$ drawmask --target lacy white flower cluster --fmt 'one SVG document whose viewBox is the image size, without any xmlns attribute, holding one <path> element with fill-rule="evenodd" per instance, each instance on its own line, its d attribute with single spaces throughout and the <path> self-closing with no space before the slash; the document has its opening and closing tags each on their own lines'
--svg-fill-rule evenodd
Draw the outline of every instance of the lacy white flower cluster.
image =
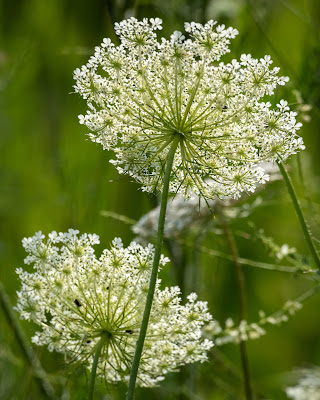
<svg viewBox="0 0 320 400">
<path fill-rule="evenodd" d="M 297 385 L 293 387 L 286 387 L 286 393 L 289 398 L 295 400 L 320 400 L 320 367 L 315 367 L 311 369 L 303 369 L 299 371 L 299 375 L 302 375 L 302 378 L 299 380 Z"/>
<path fill-rule="evenodd" d="M 214 337 L 215 345 L 220 346 L 229 343 L 238 343 L 242 341 L 257 339 L 266 334 L 264 326 L 268 324 L 275 325 L 279 325 L 284 322 L 288 322 L 289 316 L 293 315 L 302 308 L 302 304 L 297 301 L 288 300 L 284 305 L 282 309 L 272 315 L 268 316 L 262 311 L 259 312 L 260 320 L 255 323 L 249 323 L 245 320 L 242 320 L 237 327 L 232 319 L 233 318 L 228 318 L 225 323 L 225 328 L 221 327 L 220 323 L 216 320 L 211 321 L 204 329 L 207 335 Z"/>
<path fill-rule="evenodd" d="M 78 237 L 78 231 L 69 229 L 68 233 L 51 232 L 47 241 L 40 231 L 33 237 L 23 239 L 23 245 L 29 254 L 24 262 L 34 264 L 35 272 L 29 273 L 20 268 L 16 270 L 22 282 L 22 288 L 18 295 L 18 303 L 16 308 L 24 319 L 31 320 L 43 328 L 33 336 L 33 342 L 38 345 L 47 345 L 50 351 L 54 350 L 64 353 L 71 360 L 78 360 L 89 368 L 91 367 L 96 346 L 102 335 L 107 335 L 108 339 L 103 347 L 97 370 L 98 375 L 110 382 L 127 381 L 130 370 L 142 318 L 154 252 L 153 246 L 143 247 L 133 242 L 125 249 L 120 239 L 114 239 L 110 250 L 104 250 L 100 258 L 96 258 L 93 246 L 99 242 L 98 236 L 84 234 Z M 142 386 L 153 386 L 163 379 L 163 375 L 168 372 L 177 370 L 178 366 L 197 361 L 204 362 L 207 358 L 206 352 L 214 345 L 211 341 L 201 337 L 201 330 L 204 324 L 212 319 L 208 311 L 206 302 L 197 301 L 197 295 L 193 293 L 188 296 L 188 302 L 184 305 L 180 304 L 180 291 L 178 287 L 159 289 L 160 280 L 158 280 L 143 353 L 138 375 L 138 384 Z M 162 256 L 159 265 L 165 265 L 169 260 Z"/>
<path fill-rule="evenodd" d="M 269 177 L 259 165 L 261 161 L 284 160 L 304 147 L 302 139 L 295 134 L 302 124 L 296 122 L 296 113 L 290 111 L 286 101 L 281 99 L 274 110 L 269 102 L 259 102 L 266 95 L 272 95 L 278 85 L 284 85 L 288 78 L 278 76 L 279 68 L 271 68 L 272 61 L 268 55 L 259 60 L 243 54 L 240 61 L 234 60 L 229 63 L 220 62 L 220 57 L 229 52 L 228 44 L 238 33 L 236 29 L 228 28 L 211 20 L 204 25 L 197 23 L 185 23 L 187 38 L 180 32 L 174 32 L 168 40 L 164 38 L 158 41 L 155 31 L 161 28 L 162 22 L 159 18 L 141 21 L 131 18 L 114 25 L 121 44 L 116 46 L 106 38 L 85 66 L 75 70 L 74 77 L 76 81 L 75 90 L 87 101 L 89 109 L 85 115 L 79 115 L 80 123 L 86 125 L 91 131 L 90 137 L 94 141 L 102 144 L 104 149 L 114 149 L 117 158 L 113 162 L 120 173 L 130 175 L 143 185 L 143 190 L 162 189 L 165 164 L 170 146 L 178 135 L 179 144 L 175 156 L 169 191 L 183 193 L 187 197 L 193 192 L 205 198 L 230 196 L 238 197 L 242 191 L 252 192 L 257 185 L 265 182 Z"/>
</svg>

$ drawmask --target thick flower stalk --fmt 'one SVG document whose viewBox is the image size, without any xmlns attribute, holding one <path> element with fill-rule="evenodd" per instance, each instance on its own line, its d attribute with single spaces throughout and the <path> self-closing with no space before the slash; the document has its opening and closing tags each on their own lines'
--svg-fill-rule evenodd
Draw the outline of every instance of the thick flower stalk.
<svg viewBox="0 0 320 400">
<path fill-rule="evenodd" d="M 278 77 L 279 68 L 271 68 L 272 62 L 269 55 L 257 60 L 248 55 L 242 55 L 239 61 L 233 60 L 229 63 L 220 62 L 220 58 L 229 51 L 228 44 L 238 33 L 236 29 L 228 28 L 210 21 L 204 25 L 197 23 L 185 23 L 187 38 L 180 32 L 174 32 L 168 40 L 164 38 L 158 41 L 155 31 L 162 28 L 160 18 L 140 21 L 131 18 L 114 25 L 121 44 L 116 47 L 109 39 L 105 39 L 100 47 L 96 47 L 95 52 L 86 65 L 74 71 L 75 89 L 87 101 L 89 109 L 85 115 L 79 115 L 80 123 L 85 124 L 91 131 L 90 136 L 92 140 L 103 145 L 103 149 L 114 150 L 116 157 L 112 162 L 120 173 L 130 175 L 143 185 L 143 189 L 150 192 L 156 189 L 162 190 L 164 170 L 168 153 L 174 138 L 179 137 L 179 144 L 175 155 L 170 184 L 170 192 L 183 193 L 187 198 L 193 192 L 205 198 L 232 196 L 237 197 L 244 191 L 250 192 L 269 178 L 260 163 L 264 161 L 282 161 L 304 147 L 302 139 L 295 134 L 302 124 L 296 122 L 296 113 L 290 111 L 286 101 L 281 100 L 274 110 L 269 102 L 261 102 L 264 96 L 273 94 L 277 86 L 286 84 L 288 77 Z"/>
<path fill-rule="evenodd" d="M 36 345 L 47 345 L 50 351 L 54 350 L 65 354 L 68 359 L 80 362 L 91 370 L 93 364 L 96 369 L 93 373 L 111 383 L 128 380 L 137 339 L 139 333 L 154 253 L 153 245 L 143 247 L 133 242 L 125 249 L 120 239 L 113 239 L 111 250 L 104 250 L 100 258 L 96 258 L 93 247 L 99 240 L 97 235 L 78 235 L 79 231 L 69 230 L 67 234 L 52 232 L 47 239 L 39 231 L 35 236 L 23 239 L 23 245 L 29 254 L 25 260 L 25 264 L 33 264 L 34 272 L 28 273 L 21 268 L 16 269 L 23 286 L 18 294 L 17 311 L 21 314 L 21 318 L 33 321 L 41 327 L 32 340 Z M 212 342 L 202 337 L 201 331 L 204 324 L 213 319 L 208 312 L 206 302 L 197 301 L 197 294 L 189 294 L 187 304 L 180 305 L 180 291 L 178 287 L 160 289 L 158 280 L 144 347 L 137 377 L 137 384 L 147 387 L 157 385 L 168 371 L 176 371 L 179 366 L 197 361 L 204 362 L 207 358 L 206 352 L 213 346 Z M 160 264 L 165 265 L 169 260 L 161 255 Z"/>
</svg>

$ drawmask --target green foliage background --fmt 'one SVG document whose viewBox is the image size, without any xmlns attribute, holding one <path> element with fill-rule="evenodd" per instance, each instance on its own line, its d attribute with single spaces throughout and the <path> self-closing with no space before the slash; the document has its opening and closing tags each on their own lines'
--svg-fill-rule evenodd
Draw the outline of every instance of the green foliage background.
<svg viewBox="0 0 320 400">
<path fill-rule="evenodd" d="M 108 160 L 112 156 L 86 138 L 87 129 L 78 123 L 77 115 L 85 112 L 85 102 L 72 93 L 72 71 L 86 62 L 105 36 L 115 39 L 112 23 L 133 15 L 139 17 L 161 17 L 164 21 L 163 35 L 168 36 L 175 30 L 183 30 L 183 21 L 203 22 L 212 18 L 238 29 L 241 34 L 232 42 L 232 57 L 237 58 L 243 53 L 251 53 L 255 58 L 270 54 L 282 73 L 290 77 L 290 84 L 278 94 L 295 103 L 292 89 L 299 90 L 305 103 L 312 104 L 311 120 L 300 130 L 308 149 L 300 154 L 305 183 L 303 187 L 297 173 L 297 157 L 293 156 L 289 163 L 308 220 L 315 236 L 319 234 L 319 203 L 320 47 L 319 35 L 320 7 L 318 0 L 161 0 L 111 0 L 73 1 L 11 0 L 0 3 L 1 20 L 0 71 L 0 146 L 1 150 L 0 245 L 0 278 L 13 304 L 19 286 L 14 269 L 22 266 L 25 255 L 21 243 L 22 238 L 40 230 L 47 234 L 53 230 L 64 231 L 71 227 L 84 232 L 95 232 L 101 236 L 101 249 L 108 246 L 114 236 L 121 236 L 127 245 L 134 237 L 129 226 L 116 220 L 101 217 L 100 210 L 109 210 L 137 220 L 154 206 L 156 197 L 141 192 L 136 184 L 119 176 Z M 257 399 L 285 399 L 283 388 L 292 382 L 286 374 L 295 367 L 320 363 L 319 314 L 320 296 L 308 300 L 303 309 L 285 325 L 271 328 L 265 337 L 248 343 L 249 358 Z M 183 368 L 183 373 L 170 375 L 159 389 L 138 391 L 137 399 L 242 399 L 238 346 L 230 344 L 212 352 L 210 363 Z M 296 298 L 311 286 L 311 282 L 288 274 L 244 267 L 247 284 L 248 320 L 255 321 L 260 308 L 271 314 L 287 300 Z M 265 203 L 248 218 L 281 244 L 286 243 L 297 248 L 299 253 L 309 254 L 283 182 L 268 185 L 262 194 Z M 45 399 L 32 377 L 32 370 L 26 363 L 4 314 L 0 309 L 0 399 Z M 229 262 L 202 255 L 197 266 L 197 291 L 202 299 L 208 300 L 213 317 L 222 321 L 230 316 L 237 320 L 238 300 L 234 272 Z M 68 366 L 62 356 L 40 349 L 39 357 L 62 399 L 85 399 L 87 375 L 81 368 Z M 241 257 L 258 260 L 271 260 L 262 246 L 240 238 L 238 242 Z M 125 388 L 120 386 L 115 392 L 98 382 L 97 399 L 124 398 Z M 205 238 L 206 247 L 223 249 L 225 245 L 223 238 L 210 233 Z M 247 221 L 238 219 L 233 224 L 234 229 L 247 230 Z M 29 339 L 36 326 L 20 322 Z M 305 198 L 306 190 L 315 204 L 312 209 Z M 169 273 L 164 280 L 169 284 Z"/>
</svg>

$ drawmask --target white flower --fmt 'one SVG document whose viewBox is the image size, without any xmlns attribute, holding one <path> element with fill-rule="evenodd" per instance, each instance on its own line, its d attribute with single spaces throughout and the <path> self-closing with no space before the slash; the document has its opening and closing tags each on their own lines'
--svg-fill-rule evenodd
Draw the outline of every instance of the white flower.
<svg viewBox="0 0 320 400">
<path fill-rule="evenodd" d="M 150 18 L 150 22 L 152 25 L 153 29 L 163 30 L 162 29 L 162 20 L 159 18 Z"/>
<path fill-rule="evenodd" d="M 32 340 L 36 345 L 47 345 L 50 351 L 54 350 L 65 354 L 71 360 L 78 360 L 90 369 L 97 344 L 102 336 L 108 336 L 100 357 L 97 372 L 99 376 L 110 382 L 115 382 L 128 379 L 144 308 L 154 253 L 153 245 L 143 247 L 134 242 L 124 249 L 121 239 L 115 237 L 110 250 L 104 250 L 101 257 L 97 259 L 92 246 L 99 243 L 99 237 L 95 235 L 80 234 L 75 230 L 70 230 L 66 233 L 51 232 L 47 241 L 41 232 L 30 238 L 23 240 L 23 245 L 29 254 L 25 261 L 34 265 L 34 272 L 29 273 L 20 268 L 16 270 L 22 283 L 22 289 L 17 293 L 18 299 L 16 309 L 23 319 L 31 320 L 41 327 Z M 204 324 L 212 319 L 208 311 L 206 302 L 198 301 L 195 294 L 189 295 L 186 305 L 181 305 L 180 290 L 177 286 L 160 290 L 158 279 L 155 296 L 138 375 L 138 384 L 142 386 L 153 386 L 163 380 L 163 375 L 185 364 L 198 361 L 202 362 L 207 359 L 206 353 L 213 345 L 212 341 L 202 338 L 201 331 Z M 163 266 L 170 260 L 162 256 L 159 263 Z"/>
<path fill-rule="evenodd" d="M 281 260 L 285 257 L 289 256 L 296 253 L 296 249 L 294 247 L 290 248 L 288 244 L 283 244 L 279 249 L 278 253 L 277 251 L 276 253 L 276 257 L 280 260 Z"/>
<path fill-rule="evenodd" d="M 168 40 L 164 38 L 158 41 L 155 31 L 162 26 L 159 18 L 141 21 L 132 18 L 115 24 L 115 30 L 120 39 L 120 45 L 116 46 L 106 39 L 84 67 L 75 70 L 74 77 L 76 81 L 75 90 L 87 101 L 89 109 L 86 114 L 79 116 L 80 122 L 90 128 L 92 140 L 103 145 L 103 149 L 113 149 L 117 157 L 112 162 L 121 174 L 128 174 L 142 184 L 145 191 L 162 190 L 163 173 L 169 149 L 174 138 L 178 136 L 179 143 L 174 162 L 169 191 L 183 193 L 188 198 L 192 192 L 205 198 L 232 196 L 236 198 L 244 191 L 251 192 L 268 178 L 259 166 L 262 161 L 284 160 L 289 156 L 304 148 L 303 142 L 295 133 L 302 125 L 296 123 L 296 113 L 290 111 L 285 100 L 280 100 L 275 110 L 269 103 L 260 102 L 265 95 L 272 95 L 278 85 L 283 85 L 288 81 L 287 77 L 278 76 L 279 68 L 271 68 L 272 61 L 269 55 L 259 60 L 243 53 L 239 62 L 235 59 L 226 64 L 220 61 L 221 57 L 230 51 L 228 45 L 239 31 L 210 21 L 203 25 L 193 22 L 184 24 L 187 38 L 180 32 L 175 31 Z"/>
<path fill-rule="evenodd" d="M 312 369 L 303 369 L 298 372 L 301 377 L 296 386 L 292 387 L 286 387 L 286 393 L 289 398 L 295 400 L 320 400 L 320 367 L 315 367 Z"/>
</svg>

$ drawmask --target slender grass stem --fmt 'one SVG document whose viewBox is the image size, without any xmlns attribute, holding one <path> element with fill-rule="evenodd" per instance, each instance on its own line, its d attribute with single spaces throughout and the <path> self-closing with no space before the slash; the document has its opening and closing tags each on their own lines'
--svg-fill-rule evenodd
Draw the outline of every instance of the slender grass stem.
<svg viewBox="0 0 320 400">
<path fill-rule="evenodd" d="M 239 292 L 239 318 L 240 322 L 245 319 L 245 282 L 244 277 L 239 259 L 238 249 L 233 235 L 231 230 L 227 222 L 222 215 L 219 215 L 227 242 L 231 253 L 235 269 Z M 240 353 L 243 373 L 244 385 L 246 400 L 253 400 L 253 395 L 252 391 L 251 382 L 248 359 L 247 351 L 246 346 L 246 341 L 241 340 L 239 344 L 240 348 Z"/>
<path fill-rule="evenodd" d="M 108 340 L 110 340 L 110 334 L 106 332 L 104 333 L 103 333 L 98 343 L 97 344 L 93 362 L 91 372 L 89 384 L 88 399 L 88 400 L 92 400 L 93 398 L 96 373 L 98 362 L 101 355 L 101 352 L 103 347 Z"/>
<path fill-rule="evenodd" d="M 320 259 L 315 247 L 308 228 L 306 221 L 304 217 L 294 188 L 291 180 L 282 162 L 278 162 L 278 166 L 286 184 L 289 194 L 291 198 L 302 229 L 306 240 L 313 258 L 319 270 L 320 270 Z"/>
<path fill-rule="evenodd" d="M 58 399 L 51 384 L 48 379 L 47 376 L 31 346 L 30 346 L 26 337 L 18 322 L 16 315 L 13 311 L 11 303 L 9 298 L 1 282 L 0 283 L 0 303 L 1 307 L 10 326 L 19 344 L 22 351 L 23 355 L 27 362 L 31 367 L 34 376 L 42 392 L 47 399 L 56 400 Z"/>
<path fill-rule="evenodd" d="M 289 273 L 294 273 L 299 271 L 298 267 L 290 266 L 283 266 L 275 264 L 270 264 L 252 260 L 238 257 L 238 261 L 241 265 L 254 267 L 263 269 Z M 228 260 L 233 261 L 232 256 L 219 251 L 210 249 L 204 246 L 198 246 L 194 247 L 194 242 L 178 241 L 194 249 L 194 251 L 199 251 L 203 253 L 207 254 L 213 257 L 217 257 Z"/>
<path fill-rule="evenodd" d="M 137 343 L 130 376 L 127 398 L 127 400 L 132 400 L 134 396 L 135 387 L 138 370 L 149 320 L 156 284 L 159 264 L 163 239 L 165 219 L 169 190 L 170 180 L 175 153 L 180 140 L 180 135 L 176 134 L 172 142 L 167 159 L 163 184 L 163 190 L 161 200 L 160 212 L 159 216 L 157 237 L 155 247 L 155 251 L 148 292 L 146 302 L 144 313 Z"/>
</svg>

